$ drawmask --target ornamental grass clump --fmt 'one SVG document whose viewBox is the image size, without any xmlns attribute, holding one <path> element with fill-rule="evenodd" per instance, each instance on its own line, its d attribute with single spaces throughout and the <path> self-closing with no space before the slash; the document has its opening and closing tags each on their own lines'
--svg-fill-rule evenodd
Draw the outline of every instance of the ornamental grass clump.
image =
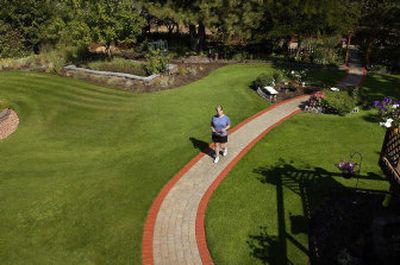
<svg viewBox="0 0 400 265">
<path fill-rule="evenodd" d="M 379 111 L 380 117 L 381 115 L 382 122 L 380 122 L 380 125 L 387 128 L 399 128 L 400 126 L 400 100 L 396 100 L 389 97 L 385 97 L 382 101 L 374 101 L 374 105 Z"/>
</svg>

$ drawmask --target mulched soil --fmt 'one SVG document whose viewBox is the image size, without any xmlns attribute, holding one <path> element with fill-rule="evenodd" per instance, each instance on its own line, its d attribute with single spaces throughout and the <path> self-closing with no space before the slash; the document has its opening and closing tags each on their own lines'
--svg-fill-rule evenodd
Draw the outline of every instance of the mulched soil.
<svg viewBox="0 0 400 265">
<path fill-rule="evenodd" d="M 176 88 L 193 82 L 203 78 L 213 71 L 221 67 L 227 65 L 222 63 L 207 63 L 203 64 L 199 63 L 190 64 L 186 63 L 177 63 L 178 68 L 196 69 L 192 73 L 180 74 L 173 75 L 173 82 L 172 82 L 166 86 L 161 86 L 158 84 L 153 84 L 145 86 L 145 92 L 150 92 L 167 89 Z"/>
<path fill-rule="evenodd" d="M 4 139 L 11 135 L 11 134 L 15 132 L 19 124 L 19 120 L 18 116 L 16 112 L 12 110 L 10 110 L 9 115 L 0 121 L 0 140 Z"/>
</svg>

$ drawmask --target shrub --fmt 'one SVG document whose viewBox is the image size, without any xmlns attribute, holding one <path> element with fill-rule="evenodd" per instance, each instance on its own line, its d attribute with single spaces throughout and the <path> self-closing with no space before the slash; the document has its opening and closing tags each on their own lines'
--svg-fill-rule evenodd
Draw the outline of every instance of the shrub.
<svg viewBox="0 0 400 265">
<path fill-rule="evenodd" d="M 78 64 L 89 60 L 95 58 L 95 55 L 91 54 L 87 46 L 85 45 L 80 45 L 82 46 L 78 46 L 69 48 L 65 48 L 64 53 L 65 62 L 67 63 Z"/>
<path fill-rule="evenodd" d="M 163 73 L 167 72 L 168 68 L 168 59 L 167 57 L 162 55 L 160 50 L 158 50 L 150 49 L 148 53 L 147 53 L 145 57 L 147 61 L 145 65 L 146 72 L 150 75 L 155 74 Z"/>
<path fill-rule="evenodd" d="M 24 40 L 22 36 L 17 30 L 12 28 L 11 26 L 0 21 L 0 58 L 4 58 L 21 57 L 26 56 L 28 53 L 23 43 Z"/>
<path fill-rule="evenodd" d="M 6 100 L 4 100 L 0 99 L 0 112 L 7 108 L 11 107 L 10 106 L 9 102 Z"/>
<path fill-rule="evenodd" d="M 146 76 L 146 72 L 144 68 L 143 64 L 131 60 L 120 58 L 115 58 L 110 61 L 97 61 L 88 63 L 87 65 L 90 69 L 102 71 L 120 72 L 142 76 Z"/>
<path fill-rule="evenodd" d="M 261 73 L 253 83 L 254 88 L 263 87 L 272 85 L 272 84 L 274 80 L 271 74 Z"/>
<path fill-rule="evenodd" d="M 323 103 L 325 110 L 329 113 L 339 114 L 339 115 L 343 116 L 351 112 L 356 106 L 356 100 L 346 91 L 342 91 L 336 92 L 330 91 L 326 90 L 328 91 L 324 91 L 325 99 L 324 97 Z"/>
<path fill-rule="evenodd" d="M 312 38 L 304 39 L 301 44 L 299 56 L 296 58 L 298 61 L 315 63 L 324 65 L 333 64 L 337 65 L 342 63 L 342 48 L 337 48 L 340 41 L 340 36 L 335 36 L 327 37 L 321 36 L 317 38 Z"/>
<path fill-rule="evenodd" d="M 284 81 L 285 77 L 285 75 L 282 71 L 278 70 L 275 70 L 272 75 L 273 78 L 276 83 L 278 83 Z"/>
</svg>

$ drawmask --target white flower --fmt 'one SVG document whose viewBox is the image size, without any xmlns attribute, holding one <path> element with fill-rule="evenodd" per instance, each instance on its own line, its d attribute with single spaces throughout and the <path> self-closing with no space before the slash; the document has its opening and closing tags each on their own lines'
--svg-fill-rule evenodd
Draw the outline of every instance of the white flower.
<svg viewBox="0 0 400 265">
<path fill-rule="evenodd" d="M 295 74 L 295 71 L 293 70 L 292 69 L 291 74 Z"/>
<path fill-rule="evenodd" d="M 391 106 L 393 107 L 391 108 L 396 109 L 400 107 L 400 105 L 399 104 L 395 104 Z"/>
<path fill-rule="evenodd" d="M 390 118 L 385 121 L 387 122 L 380 122 L 380 126 L 385 126 L 383 127 L 390 128 L 392 125 L 393 119 Z"/>
</svg>

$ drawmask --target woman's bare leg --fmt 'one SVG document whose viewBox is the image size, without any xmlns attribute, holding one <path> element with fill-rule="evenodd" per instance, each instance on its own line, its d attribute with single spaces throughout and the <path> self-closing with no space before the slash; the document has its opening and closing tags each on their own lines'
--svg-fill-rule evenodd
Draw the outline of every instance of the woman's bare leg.
<svg viewBox="0 0 400 265">
<path fill-rule="evenodd" d="M 221 143 L 221 148 L 224 154 L 224 157 L 227 153 L 226 151 L 227 149 L 227 143 Z"/>
<path fill-rule="evenodd" d="M 220 143 L 215 143 L 215 157 L 219 156 L 220 148 Z"/>
</svg>

